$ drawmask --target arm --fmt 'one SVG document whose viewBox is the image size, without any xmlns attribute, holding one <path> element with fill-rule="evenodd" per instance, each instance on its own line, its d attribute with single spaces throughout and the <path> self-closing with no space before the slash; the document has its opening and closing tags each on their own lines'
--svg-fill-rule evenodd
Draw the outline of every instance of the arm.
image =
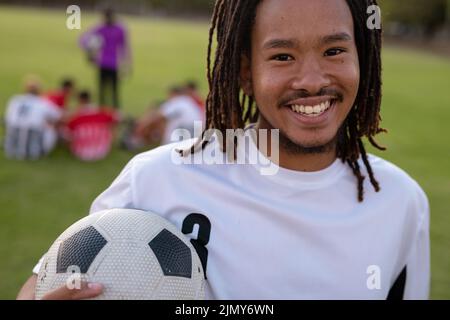
<svg viewBox="0 0 450 320">
<path fill-rule="evenodd" d="M 92 298 L 97 296 L 101 293 L 103 289 L 102 285 L 95 283 L 82 283 L 81 289 L 77 289 L 71 290 L 64 286 L 61 287 L 47 293 L 43 298 L 43 300 L 78 300 Z M 25 283 L 21 289 L 17 297 L 17 300 L 35 300 L 35 291 L 37 279 L 37 275 L 33 274 Z"/>
<path fill-rule="evenodd" d="M 87 50 L 89 49 L 89 45 L 90 37 L 98 33 L 98 27 L 96 28 L 94 28 L 82 34 L 79 40 L 79 44 L 82 49 Z"/>
<path fill-rule="evenodd" d="M 14 108 L 16 107 L 15 99 L 13 98 L 11 98 L 7 104 L 5 111 L 5 114 L 4 119 L 5 123 L 6 123 L 10 122 L 13 117 Z"/>
<path fill-rule="evenodd" d="M 17 300 L 34 300 L 35 298 L 35 290 L 37 279 L 37 275 L 33 274 L 25 283 L 20 290 L 17 297 Z"/>
<path fill-rule="evenodd" d="M 125 27 L 123 27 L 122 40 L 119 47 L 119 58 L 120 64 L 122 71 L 126 73 L 124 74 L 130 75 L 132 71 L 132 60 L 130 44 L 128 33 Z"/>
<path fill-rule="evenodd" d="M 421 220 L 416 233 L 416 238 L 407 261 L 406 270 L 406 277 L 404 297 L 405 300 L 422 300 L 429 299 L 430 275 L 430 251 L 429 228 L 429 205 L 425 194 L 420 189 L 420 195 L 417 197 L 418 201 L 418 207 L 421 212 Z"/>
<path fill-rule="evenodd" d="M 86 299 L 95 297 L 102 293 L 103 287 L 101 284 L 93 283 L 90 284 L 81 282 L 81 289 L 69 290 L 65 285 L 47 293 L 42 299 L 45 300 L 71 300 Z M 36 286 L 38 279 L 38 275 L 40 267 L 43 262 L 44 257 L 42 257 L 37 264 L 33 269 L 32 275 L 25 283 L 20 290 L 17 296 L 16 300 L 35 300 L 35 296 Z"/>
<path fill-rule="evenodd" d="M 49 102 L 43 99 L 42 103 L 45 108 L 47 112 L 47 122 L 49 126 L 53 126 L 55 127 L 60 124 L 63 118 L 64 113 L 58 107 L 53 105 Z"/>
<path fill-rule="evenodd" d="M 137 121 L 135 131 L 135 135 L 150 145 L 155 143 L 159 143 L 163 135 L 166 126 L 167 120 L 160 112 L 156 111 L 152 111 Z"/>
</svg>

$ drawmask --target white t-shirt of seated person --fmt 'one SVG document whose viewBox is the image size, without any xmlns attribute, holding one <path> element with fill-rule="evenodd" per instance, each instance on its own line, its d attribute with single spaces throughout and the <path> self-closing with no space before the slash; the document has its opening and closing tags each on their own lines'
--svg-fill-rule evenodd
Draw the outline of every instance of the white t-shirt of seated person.
<svg viewBox="0 0 450 320">
<path fill-rule="evenodd" d="M 7 131 L 7 136 L 13 134 L 18 136 L 11 139 L 24 146 L 29 143 L 29 131 L 38 132 L 42 135 L 42 141 L 45 152 L 49 152 L 55 145 L 57 138 L 57 133 L 53 123 L 57 122 L 62 116 L 62 112 L 50 102 L 43 98 L 32 94 L 24 94 L 13 97 L 8 103 L 5 116 L 5 120 Z"/>
<path fill-rule="evenodd" d="M 191 136 L 194 137 L 194 126 L 195 122 L 202 122 L 203 118 L 202 112 L 191 97 L 185 96 L 178 96 L 180 97 L 175 97 L 169 100 L 161 106 L 161 112 L 167 120 L 167 125 L 163 135 L 162 144 L 166 144 L 180 140 L 179 134 L 175 133 L 175 130 L 180 129 L 188 130 Z"/>
<path fill-rule="evenodd" d="M 54 122 L 60 119 L 62 115 L 60 110 L 52 105 L 52 103 L 38 96 L 30 94 L 26 94 L 13 97 L 8 104 L 5 119 L 8 126 L 37 129 L 44 129 L 50 127 L 48 123 Z"/>
</svg>

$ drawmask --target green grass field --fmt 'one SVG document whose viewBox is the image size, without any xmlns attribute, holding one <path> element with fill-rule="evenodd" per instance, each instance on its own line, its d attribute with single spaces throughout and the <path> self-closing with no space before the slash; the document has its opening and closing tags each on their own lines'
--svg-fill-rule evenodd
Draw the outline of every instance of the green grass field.
<svg viewBox="0 0 450 320">
<path fill-rule="evenodd" d="M 431 205 L 432 275 L 432 299 L 450 299 L 450 216 L 448 212 L 450 193 L 450 125 L 450 60 L 403 49 L 387 48 L 384 53 L 384 78 L 383 125 L 391 132 L 378 139 L 390 149 L 382 156 L 403 168 L 415 178 L 427 192 Z M 0 299 L 13 299 L 38 259 L 62 231 L 76 220 L 86 215 L 93 198 L 109 185 L 132 155 L 116 149 L 107 160 L 91 164 L 85 164 L 71 158 L 66 149 L 59 149 L 48 158 L 35 162 L 12 162 L 0 156 Z M 23 76 L 29 73 L 39 74 L 44 80 L 47 88 L 54 87 L 62 76 L 72 75 L 81 87 L 96 89 L 96 73 L 90 68 L 77 46 L 80 31 L 70 31 L 65 28 L 65 11 L 39 11 L 0 7 L 0 31 L 2 38 L 0 45 L 0 115 L 10 96 L 20 91 Z M 150 20 L 139 18 L 125 18 L 131 35 L 134 65 L 132 77 L 124 81 L 122 98 L 126 113 L 140 114 L 151 101 L 162 99 L 169 84 L 197 78 L 206 94 L 205 68 L 208 24 L 171 20 Z M 97 20 L 94 16 L 82 13 L 83 32 Z"/>
</svg>

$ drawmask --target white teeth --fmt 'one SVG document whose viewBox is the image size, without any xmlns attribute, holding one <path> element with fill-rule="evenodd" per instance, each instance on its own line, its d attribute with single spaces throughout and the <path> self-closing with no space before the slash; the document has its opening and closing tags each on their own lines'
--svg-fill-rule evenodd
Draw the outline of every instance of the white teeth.
<svg viewBox="0 0 450 320">
<path fill-rule="evenodd" d="M 315 105 L 313 109 L 314 113 L 316 113 L 316 114 L 321 112 L 321 106 L 319 105 Z"/>
<path fill-rule="evenodd" d="M 291 109 L 296 112 L 302 114 L 312 117 L 316 117 L 320 115 L 330 108 L 331 104 L 329 100 L 318 105 L 312 106 L 295 105 L 291 105 Z"/>
</svg>

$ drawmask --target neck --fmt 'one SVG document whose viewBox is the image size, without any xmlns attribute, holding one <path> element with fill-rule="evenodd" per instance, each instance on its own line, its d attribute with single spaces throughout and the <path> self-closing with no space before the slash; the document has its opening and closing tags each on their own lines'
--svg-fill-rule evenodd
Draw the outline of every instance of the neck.
<svg viewBox="0 0 450 320">
<path fill-rule="evenodd" d="M 336 146 L 334 143 L 328 147 L 324 148 L 324 151 L 319 153 L 295 152 L 290 151 L 285 148 L 282 143 L 278 143 L 279 147 L 279 157 L 278 162 L 276 159 L 272 159 L 270 155 L 272 154 L 271 149 L 272 144 L 271 141 L 270 129 L 274 129 L 263 127 L 259 121 L 256 126 L 256 130 L 263 129 L 267 129 L 267 148 L 261 148 L 259 141 L 259 134 L 257 134 L 258 139 L 257 144 L 259 151 L 263 153 L 266 157 L 270 159 L 279 166 L 283 168 L 298 171 L 311 172 L 323 170 L 330 166 L 336 159 Z"/>
</svg>

